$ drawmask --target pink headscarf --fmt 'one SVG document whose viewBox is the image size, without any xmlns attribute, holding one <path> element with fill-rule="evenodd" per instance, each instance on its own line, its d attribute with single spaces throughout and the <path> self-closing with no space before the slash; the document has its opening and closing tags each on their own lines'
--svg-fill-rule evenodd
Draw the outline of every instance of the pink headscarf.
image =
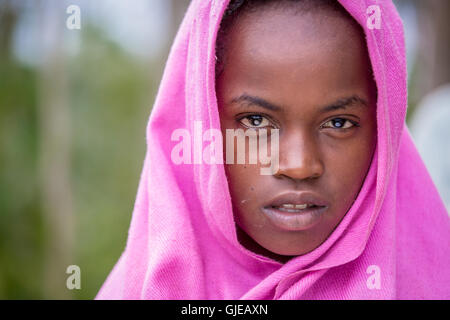
<svg viewBox="0 0 450 320">
<path fill-rule="evenodd" d="M 192 0 L 171 50 L 157 97 L 147 128 L 147 149 L 126 247 L 119 260 L 98 294 L 96 299 L 419 299 L 450 299 L 449 216 L 414 146 L 404 122 L 407 102 L 405 53 L 402 23 L 391 1 L 369 1 L 339 0 L 342 5 L 364 29 L 369 53 L 378 89 L 377 115 L 378 135 L 377 149 L 371 167 L 356 201 L 338 226 L 324 243 L 310 253 L 296 257 L 284 264 L 249 251 L 238 242 L 228 186 L 223 164 L 175 165 L 171 159 L 173 143 L 170 136 L 175 129 L 186 128 L 192 133 L 194 121 L 202 121 L 204 127 L 221 129 L 215 92 L 215 41 L 221 19 L 229 0 Z M 379 5 L 382 24 L 374 28 L 367 23 L 370 5 Z"/>
</svg>

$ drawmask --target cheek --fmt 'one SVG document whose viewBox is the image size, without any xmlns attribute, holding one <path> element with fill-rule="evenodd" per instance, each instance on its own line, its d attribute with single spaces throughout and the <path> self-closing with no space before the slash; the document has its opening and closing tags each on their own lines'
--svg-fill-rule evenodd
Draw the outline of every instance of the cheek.
<svg viewBox="0 0 450 320">
<path fill-rule="evenodd" d="M 247 206 L 251 200 L 256 197 L 257 191 L 257 187 L 260 182 L 258 180 L 259 175 L 257 174 L 258 170 L 257 166 L 251 165 L 235 164 L 233 165 L 225 165 L 225 170 L 228 181 L 229 189 L 233 200 L 233 204 L 240 206 L 245 204 Z"/>
<path fill-rule="evenodd" d="M 375 145 L 376 135 L 371 127 L 352 138 L 346 141 L 335 142 L 332 146 L 327 144 L 324 148 L 326 173 L 328 177 L 329 185 L 337 204 L 342 203 L 342 200 L 349 199 L 343 202 L 353 201 L 356 197 L 363 183 L 371 162 Z"/>
<path fill-rule="evenodd" d="M 236 221 L 240 226 L 259 225 L 264 223 L 260 221 L 262 217 L 255 214 L 258 210 L 258 204 L 260 199 L 258 186 L 264 185 L 260 182 L 259 168 L 254 165 L 244 165 L 238 164 L 236 165 L 225 165 L 225 170 L 227 177 L 234 212 Z"/>
<path fill-rule="evenodd" d="M 268 176 L 261 175 L 261 169 L 259 164 L 249 164 L 249 142 L 246 138 L 245 149 L 245 164 L 226 164 L 226 129 L 239 129 L 233 116 L 222 114 L 221 115 L 221 122 L 223 141 L 224 166 L 233 207 L 236 223 L 244 230 L 255 227 L 262 227 L 265 223 L 263 216 L 258 214 L 259 210 L 259 203 L 261 199 L 262 187 L 268 183 L 264 178 Z M 237 161 L 238 145 L 236 139 L 234 142 L 234 161 Z"/>
</svg>

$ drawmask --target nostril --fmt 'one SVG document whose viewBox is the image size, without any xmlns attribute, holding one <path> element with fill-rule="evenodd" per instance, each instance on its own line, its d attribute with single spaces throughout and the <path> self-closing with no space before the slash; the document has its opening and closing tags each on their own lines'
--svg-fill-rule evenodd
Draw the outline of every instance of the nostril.
<svg viewBox="0 0 450 320">
<path fill-rule="evenodd" d="M 324 172 L 324 168 L 323 164 L 319 161 L 298 161 L 285 164 L 280 163 L 277 171 L 274 176 L 281 177 L 287 177 L 293 180 L 303 180 L 316 179 L 321 177 Z"/>
</svg>

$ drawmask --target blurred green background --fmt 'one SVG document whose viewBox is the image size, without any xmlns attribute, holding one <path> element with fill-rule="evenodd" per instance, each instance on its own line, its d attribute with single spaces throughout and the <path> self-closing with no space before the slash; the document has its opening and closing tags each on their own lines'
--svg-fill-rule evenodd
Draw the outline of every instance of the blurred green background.
<svg viewBox="0 0 450 320">
<path fill-rule="evenodd" d="M 137 0 L 130 2 L 101 0 L 81 1 L 35 0 L 0 0 L 0 299 L 93 299 L 124 248 L 145 152 L 145 129 L 171 43 L 188 4 L 189 0 Z M 424 1 L 395 1 L 405 22 L 407 39 L 410 97 L 409 120 L 418 102 L 426 94 L 443 83 L 450 82 L 449 49 L 450 0 Z M 81 270 L 81 290 L 66 289 L 66 267 L 77 264 Z M 73 30 L 66 28 L 67 6 L 77 4 L 81 11 L 81 28 Z"/>
</svg>

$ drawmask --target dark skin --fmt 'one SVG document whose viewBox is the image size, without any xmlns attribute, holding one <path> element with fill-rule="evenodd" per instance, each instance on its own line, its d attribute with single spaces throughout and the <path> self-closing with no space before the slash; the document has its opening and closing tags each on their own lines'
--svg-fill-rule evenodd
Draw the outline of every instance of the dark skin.
<svg viewBox="0 0 450 320">
<path fill-rule="evenodd" d="M 303 255 L 315 249 L 327 239 L 343 218 L 358 195 L 370 165 L 376 143 L 376 92 L 364 39 L 359 26 L 341 13 L 327 9 L 315 10 L 305 13 L 273 7 L 262 7 L 252 12 L 246 12 L 238 18 L 229 31 L 226 46 L 226 57 L 224 70 L 217 79 L 216 88 L 222 131 L 225 136 L 225 129 L 279 129 L 279 167 L 273 175 L 260 175 L 260 164 L 225 164 L 239 241 L 242 245 L 250 250 L 284 263 L 294 256 Z M 286 230 L 272 223 L 262 211 L 268 199 L 285 192 L 312 192 L 326 201 L 326 208 L 317 223 L 303 230 Z"/>
</svg>

